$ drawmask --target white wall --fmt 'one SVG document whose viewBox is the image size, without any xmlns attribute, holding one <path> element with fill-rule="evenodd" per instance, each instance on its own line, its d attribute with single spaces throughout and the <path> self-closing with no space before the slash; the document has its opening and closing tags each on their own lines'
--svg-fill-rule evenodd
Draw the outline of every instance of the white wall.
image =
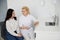
<svg viewBox="0 0 60 40">
<path fill-rule="evenodd" d="M 59 28 L 60 31 L 60 0 L 57 0 L 56 7 L 55 6 L 56 10 L 55 11 L 57 15 L 59 17 L 59 21 L 58 19 L 59 22 L 59 26 L 58 24 Z"/>
<path fill-rule="evenodd" d="M 8 8 L 12 8 L 16 10 L 15 11 L 18 18 L 21 14 L 21 10 L 22 6 L 28 6 L 30 9 L 31 14 L 37 18 L 39 20 L 40 24 L 37 29 L 43 31 L 58 31 L 58 28 L 54 26 L 53 27 L 49 26 L 45 26 L 45 22 L 48 21 L 53 21 L 52 15 L 53 17 L 56 13 L 55 12 L 55 8 L 56 0 L 7 0 L 7 2 Z"/>
<path fill-rule="evenodd" d="M 0 0 L 0 22 L 4 21 L 5 19 L 7 8 L 7 0 Z"/>
<path fill-rule="evenodd" d="M 36 38 L 36 40 L 60 40 L 60 32 L 53 32 L 41 31 L 39 31 L 35 32 L 37 33 Z"/>
</svg>

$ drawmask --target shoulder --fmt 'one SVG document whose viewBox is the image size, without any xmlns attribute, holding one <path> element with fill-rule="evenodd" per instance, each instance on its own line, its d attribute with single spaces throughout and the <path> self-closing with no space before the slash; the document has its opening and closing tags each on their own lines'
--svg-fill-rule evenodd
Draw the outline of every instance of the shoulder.
<svg viewBox="0 0 60 40">
<path fill-rule="evenodd" d="M 7 20 L 6 23 L 9 23 L 9 20 Z"/>
<path fill-rule="evenodd" d="M 32 15 L 29 16 L 32 18 L 34 18 L 34 16 Z"/>
<path fill-rule="evenodd" d="M 10 24 L 9 19 L 8 21 L 7 19 L 6 24 Z"/>
</svg>

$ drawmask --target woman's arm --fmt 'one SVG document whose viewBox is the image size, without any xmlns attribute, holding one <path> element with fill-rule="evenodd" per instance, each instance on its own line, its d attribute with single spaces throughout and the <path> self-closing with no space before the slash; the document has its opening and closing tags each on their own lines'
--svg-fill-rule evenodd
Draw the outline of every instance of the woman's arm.
<svg viewBox="0 0 60 40">
<path fill-rule="evenodd" d="M 34 26 L 36 26 L 40 23 L 39 22 L 36 18 L 32 16 L 32 18 L 31 16 Z"/>
<path fill-rule="evenodd" d="M 31 29 L 27 26 L 21 26 L 20 29 L 27 29 L 25 30 Z"/>
<path fill-rule="evenodd" d="M 35 23 L 34 21 L 34 26 L 36 26 L 40 23 L 37 21 Z"/>
<path fill-rule="evenodd" d="M 18 36 L 19 35 L 15 33 L 10 26 L 10 24 L 7 20 L 6 24 L 6 28 L 9 33 L 14 36 Z"/>
</svg>

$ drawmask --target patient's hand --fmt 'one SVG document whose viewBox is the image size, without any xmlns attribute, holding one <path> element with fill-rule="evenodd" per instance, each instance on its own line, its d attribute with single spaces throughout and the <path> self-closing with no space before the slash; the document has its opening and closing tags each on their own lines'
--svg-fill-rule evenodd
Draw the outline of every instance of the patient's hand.
<svg viewBox="0 0 60 40">
<path fill-rule="evenodd" d="M 21 37 L 23 35 L 20 33 L 19 32 L 17 37 Z"/>
</svg>

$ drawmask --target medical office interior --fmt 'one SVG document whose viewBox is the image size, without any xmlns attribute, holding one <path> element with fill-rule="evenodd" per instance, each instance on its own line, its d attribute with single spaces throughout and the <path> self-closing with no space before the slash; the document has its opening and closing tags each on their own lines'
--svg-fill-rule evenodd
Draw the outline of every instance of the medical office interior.
<svg viewBox="0 0 60 40">
<path fill-rule="evenodd" d="M 11 8 L 15 10 L 17 18 L 21 15 L 21 8 L 24 6 L 28 6 L 30 10 L 30 14 L 34 16 L 34 18 L 35 16 L 37 20 L 38 18 L 39 23 L 40 24 L 36 27 L 34 33 L 35 31 L 36 35 L 35 40 L 60 40 L 60 0 L 0 0 L 0 40 L 4 40 L 1 36 L 1 34 L 3 22 L 5 19 L 7 9 Z"/>
</svg>

